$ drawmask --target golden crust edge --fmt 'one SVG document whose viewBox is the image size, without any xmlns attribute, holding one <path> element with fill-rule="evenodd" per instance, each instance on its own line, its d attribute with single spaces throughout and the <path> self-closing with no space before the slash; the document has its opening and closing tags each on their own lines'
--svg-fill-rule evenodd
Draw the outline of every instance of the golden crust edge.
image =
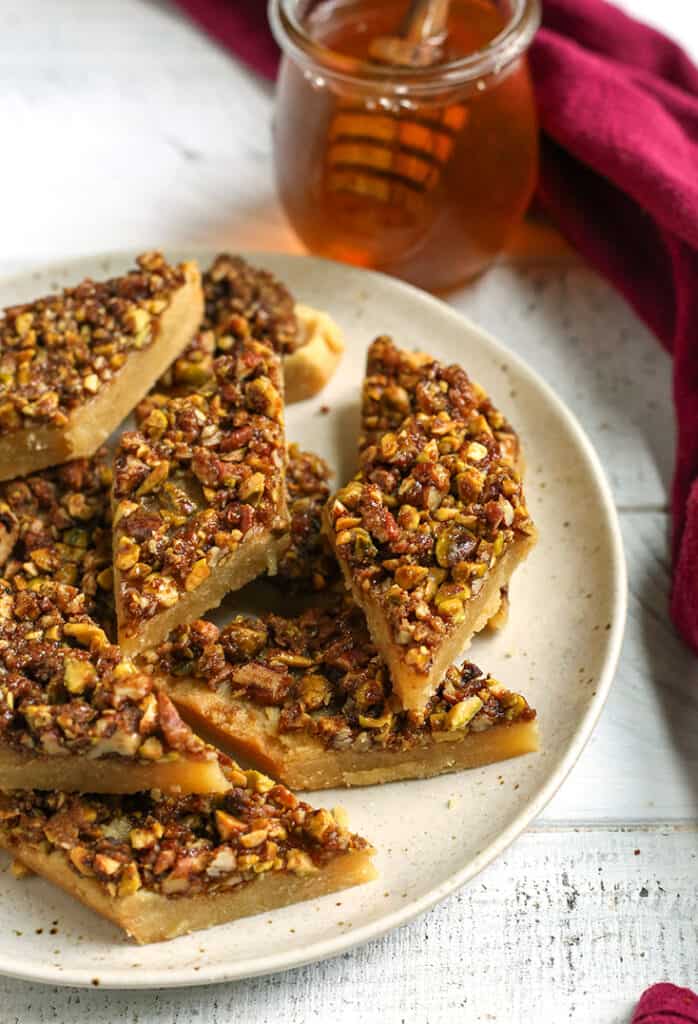
<svg viewBox="0 0 698 1024">
<path fill-rule="evenodd" d="M 344 349 L 344 340 L 340 328 L 328 314 L 303 304 L 296 304 L 295 311 L 301 333 L 305 335 L 305 340 L 294 352 L 283 357 L 283 372 L 286 404 L 291 404 L 310 398 L 322 390 L 334 374 L 341 360 Z"/>
<path fill-rule="evenodd" d="M 139 944 L 170 940 L 182 935 L 320 896 L 371 881 L 378 876 L 372 861 L 374 850 L 370 848 L 339 853 L 315 874 L 300 877 L 287 872 L 261 874 L 236 891 L 172 898 L 143 889 L 132 895 L 112 898 L 94 879 L 81 877 L 67 866 L 64 855 L 56 851 L 47 853 L 40 848 L 12 842 L 0 832 L 0 845 L 34 873 L 58 886 L 89 908 L 118 926 Z"/>
<path fill-rule="evenodd" d="M 271 724 L 266 728 L 264 711 L 234 698 L 226 700 L 190 680 L 159 677 L 159 682 L 164 687 L 182 715 L 195 729 L 235 757 L 250 760 L 255 766 L 277 778 L 291 789 L 303 791 L 380 784 L 408 779 L 427 778 L 446 773 L 485 765 L 536 751 L 538 747 L 537 719 L 501 724 L 480 732 L 470 732 L 450 740 L 433 741 L 404 751 L 370 750 L 361 752 L 328 750 L 320 740 L 311 736 L 290 734 L 279 737 Z"/>
<path fill-rule="evenodd" d="M 197 618 L 219 605 L 227 595 L 240 589 L 246 584 L 270 571 L 278 562 L 288 547 L 290 540 L 289 536 L 275 537 L 266 529 L 254 536 L 246 538 L 229 558 L 219 563 L 200 587 L 190 592 L 184 592 L 177 603 L 134 627 L 136 631 L 127 631 L 127 624 L 124 620 L 120 589 L 121 574 L 114 568 L 114 582 L 119 644 L 124 654 L 133 656 L 152 648 L 164 640 L 177 625 Z M 244 564 L 244 571 L 239 571 Z"/>
<path fill-rule="evenodd" d="M 176 795 L 187 793 L 224 793 L 231 787 L 217 759 L 197 759 L 180 755 L 177 760 L 148 762 L 122 757 L 91 758 L 72 754 L 60 755 L 24 754 L 0 745 L 0 784 L 3 789 L 29 790 L 36 789 L 99 793 L 127 794 L 154 788 Z M 85 783 L 80 781 L 83 775 L 87 779 Z"/>
</svg>

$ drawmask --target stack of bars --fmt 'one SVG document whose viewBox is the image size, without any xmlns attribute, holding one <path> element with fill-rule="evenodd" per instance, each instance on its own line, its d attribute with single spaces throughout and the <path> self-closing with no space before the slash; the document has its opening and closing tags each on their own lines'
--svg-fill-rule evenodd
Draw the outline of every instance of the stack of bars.
<svg viewBox="0 0 698 1024">
<path fill-rule="evenodd" d="M 317 394 L 342 358 L 342 334 L 327 314 L 297 304 L 282 284 L 236 257 L 221 254 L 202 276 L 194 263 L 173 266 L 151 252 L 126 276 L 100 283 L 89 280 L 55 295 L 6 310 L 0 322 L 0 697 L 0 844 L 13 855 L 16 877 L 35 872 L 57 884 L 141 942 L 158 941 L 370 880 L 375 876 L 372 845 L 349 831 L 343 812 L 312 808 L 291 792 L 427 777 L 536 750 L 536 715 L 524 698 L 469 663 L 453 665 L 476 631 L 504 624 L 510 575 L 536 540 L 522 491 L 520 446 L 511 426 L 461 368 L 399 349 L 386 337 L 369 346 L 356 476 L 332 497 L 329 468 L 320 457 L 286 442 L 284 404 Z M 261 575 L 295 605 L 296 614 L 232 615 L 222 628 L 202 616 Z"/>
</svg>

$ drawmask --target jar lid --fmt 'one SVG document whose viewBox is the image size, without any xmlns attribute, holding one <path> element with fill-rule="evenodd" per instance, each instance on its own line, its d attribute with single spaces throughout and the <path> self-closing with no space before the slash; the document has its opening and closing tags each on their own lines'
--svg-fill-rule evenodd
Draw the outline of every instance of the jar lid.
<svg viewBox="0 0 698 1024">
<path fill-rule="evenodd" d="M 321 76 L 357 91 L 376 91 L 395 94 L 443 92 L 444 88 L 455 87 L 501 74 L 528 48 L 540 24 L 541 16 L 541 0 L 510 0 L 511 14 L 504 28 L 487 44 L 473 53 L 427 67 L 401 67 L 363 61 L 339 52 L 312 38 L 304 25 L 304 16 L 312 5 L 306 0 L 269 0 L 269 18 L 273 33 L 281 49 L 298 64 Z"/>
</svg>

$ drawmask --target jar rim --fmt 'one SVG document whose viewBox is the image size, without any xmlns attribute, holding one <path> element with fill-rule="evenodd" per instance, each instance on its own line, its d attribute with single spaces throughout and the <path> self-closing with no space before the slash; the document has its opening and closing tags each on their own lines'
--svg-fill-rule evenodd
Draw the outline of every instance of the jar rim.
<svg viewBox="0 0 698 1024">
<path fill-rule="evenodd" d="M 541 0 L 512 0 L 513 11 L 504 28 L 482 48 L 469 55 L 433 66 L 404 68 L 392 66 L 362 64 L 358 59 L 338 52 L 311 38 L 297 15 L 298 0 L 269 0 L 269 21 L 275 38 L 284 53 L 293 58 L 297 63 L 318 69 L 336 81 L 359 88 L 378 86 L 384 91 L 399 93 L 416 90 L 426 92 L 440 90 L 449 85 L 456 86 L 501 72 L 522 54 L 530 44 L 541 22 Z"/>
</svg>

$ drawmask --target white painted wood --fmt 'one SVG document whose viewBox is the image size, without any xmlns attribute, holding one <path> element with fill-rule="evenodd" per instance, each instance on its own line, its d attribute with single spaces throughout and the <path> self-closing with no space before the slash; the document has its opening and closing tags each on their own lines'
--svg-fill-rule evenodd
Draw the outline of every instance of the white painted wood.
<svg viewBox="0 0 698 1024">
<path fill-rule="evenodd" d="M 407 929 L 329 964 L 215 990 L 130 995 L 52 991 L 1 980 L 2 1021 L 124 1023 L 335 1020 L 430 1021 L 571 1021 L 622 1024 L 644 984 L 663 977 L 698 984 L 696 831 L 557 830 L 556 822 L 661 822 L 698 820 L 698 668 L 667 622 L 666 498 L 673 448 L 669 361 L 623 302 L 544 230 L 528 227 L 513 244 L 509 261 L 451 300 L 530 360 L 575 410 L 601 454 L 620 505 L 631 579 L 630 622 L 617 682 L 591 745 L 533 834 L 529 834 L 474 884 Z M 271 90 L 220 51 L 163 2 L 129 0 L 4 0 L 0 7 L 0 110 L 3 238 L 0 271 L 88 250 L 187 242 L 234 247 L 297 249 L 275 199 L 270 163 Z M 669 31 L 698 55 L 698 7 L 683 0 L 621 0 L 621 6 Z"/>
<path fill-rule="evenodd" d="M 698 820 L 698 662 L 674 631 L 667 617 L 669 580 L 666 515 L 636 513 L 622 515 L 621 523 L 629 572 L 630 597 L 625 642 L 613 688 L 594 735 L 572 773 L 543 815 L 543 822 L 605 821 L 628 822 L 640 820 Z"/>
<path fill-rule="evenodd" d="M 609 285 L 580 263 L 528 261 L 524 243 L 536 241 L 521 235 L 516 264 L 502 264 L 471 285 L 450 297 L 453 304 L 520 354 L 548 380 L 577 415 L 600 454 L 620 507 L 664 506 L 672 470 L 674 437 L 670 360 L 656 340 Z"/>
<path fill-rule="evenodd" d="M 308 1021 L 375 1024 L 451 1024 L 455 1022 L 502 1024 L 626 1024 L 639 992 L 654 979 L 671 977 L 679 984 L 696 984 L 698 955 L 695 908 L 698 897 L 697 836 L 695 830 L 620 830 L 531 832 L 470 885 L 425 916 L 385 938 L 333 960 L 280 975 L 216 987 L 145 993 L 124 993 L 51 989 L 0 979 L 3 1024 L 83 1024 L 231 1024 L 304 1024 Z M 337 906 L 337 921 L 344 921 L 347 913 Z"/>
</svg>

